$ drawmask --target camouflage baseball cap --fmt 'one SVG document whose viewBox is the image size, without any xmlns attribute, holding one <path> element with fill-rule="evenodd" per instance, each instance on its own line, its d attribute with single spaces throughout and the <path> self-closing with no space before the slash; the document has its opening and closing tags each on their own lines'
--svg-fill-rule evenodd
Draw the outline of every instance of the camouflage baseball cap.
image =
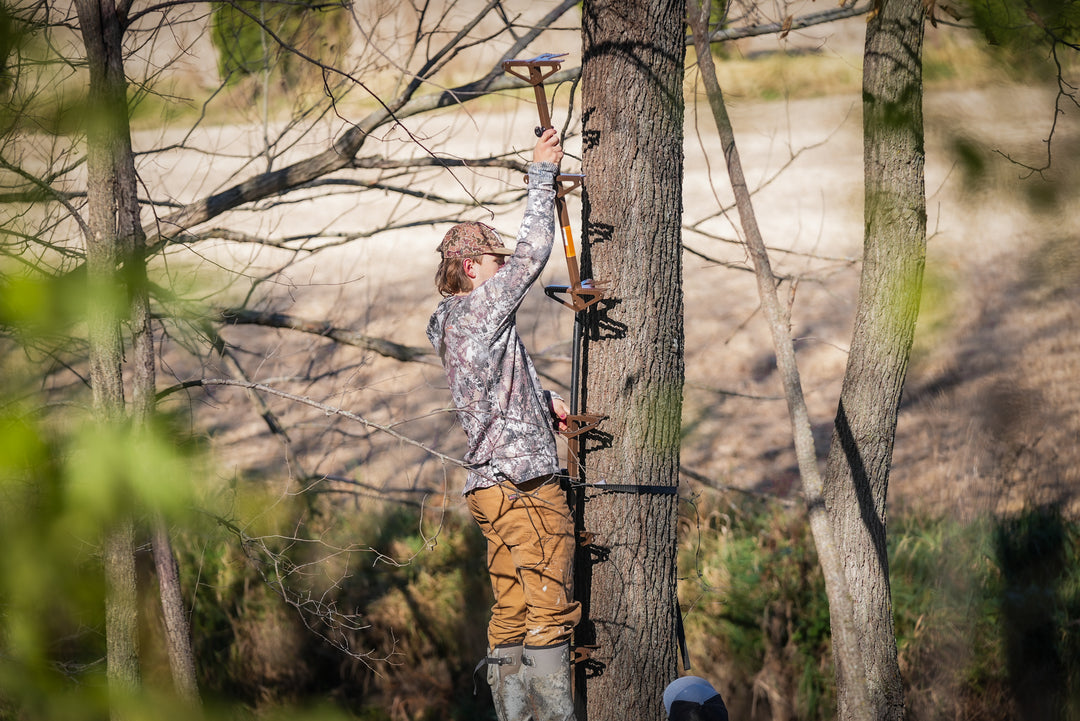
<svg viewBox="0 0 1080 721">
<path fill-rule="evenodd" d="M 465 222 L 453 226 L 446 234 L 436 250 L 441 253 L 443 258 L 460 258 L 485 254 L 504 255 L 511 255 L 512 251 L 505 247 L 498 233 L 492 228 L 482 223 L 476 222 Z"/>
</svg>

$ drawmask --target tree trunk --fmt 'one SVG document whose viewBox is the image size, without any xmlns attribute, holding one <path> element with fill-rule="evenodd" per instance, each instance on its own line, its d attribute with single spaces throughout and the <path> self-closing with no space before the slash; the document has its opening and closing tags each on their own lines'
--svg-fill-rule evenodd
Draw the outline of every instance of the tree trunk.
<svg viewBox="0 0 1080 721">
<path fill-rule="evenodd" d="M 778 283 L 772 271 L 765 243 L 756 220 L 751 194 L 745 179 L 730 120 L 716 74 L 710 47 L 708 26 L 711 4 L 710 0 L 689 0 L 689 16 L 701 75 L 721 140 L 725 159 L 747 248 L 752 259 L 763 311 L 771 333 L 788 406 L 798 466 L 810 523 L 832 615 L 831 633 L 836 664 L 853 670 L 846 691 L 849 708 L 861 718 L 868 718 L 870 705 L 855 623 L 855 614 L 843 562 L 823 501 L 823 482 L 819 472 L 810 419 L 803 392 L 788 320 L 777 294 Z M 774 708 L 774 717 L 780 712 Z"/>
<path fill-rule="evenodd" d="M 577 639 L 596 642 L 587 689 L 579 667 L 578 721 L 659 717 L 664 686 L 677 676 L 676 523 L 681 409 L 684 374 L 680 228 L 682 208 L 683 82 L 685 46 L 685 0 L 591 0 L 583 5 L 583 196 L 584 272 L 609 284 L 608 298 L 589 311 L 584 326 L 581 409 L 609 416 L 598 432 L 586 438 L 583 469 L 584 482 L 650 487 L 633 492 L 603 492 L 592 486 L 582 489 L 585 529 L 596 535 L 578 567 L 585 614 Z"/>
<path fill-rule="evenodd" d="M 123 279 L 117 271 L 129 252 L 130 244 L 122 235 L 124 207 L 123 187 L 118 171 L 126 144 L 128 161 L 132 161 L 127 130 L 126 83 L 124 79 L 118 18 L 113 3 L 79 0 L 76 4 L 89 69 L 88 117 L 87 130 L 88 216 L 86 245 L 89 313 L 89 363 L 95 410 L 102 423 L 120 424 L 126 415 L 122 369 L 123 343 L 120 328 Z M 133 692 L 139 683 L 138 625 L 133 523 L 129 516 L 118 519 L 105 535 L 103 559 L 107 593 L 106 602 L 107 669 L 110 694 L 114 700 Z"/>
<path fill-rule="evenodd" d="M 904 703 L 893 624 L 886 543 L 886 499 L 898 412 L 918 313 L 926 248 L 926 229 L 921 60 L 924 10 L 922 0 L 885 0 L 867 26 L 863 88 L 864 107 L 865 227 L 863 270 L 852 341 L 826 469 L 825 485 L 826 501 L 853 597 L 874 719 L 903 719 Z M 838 662 L 839 718 L 855 719 L 844 677 L 849 670 Z"/>
<path fill-rule="evenodd" d="M 121 423 L 126 415 L 122 367 L 121 301 L 126 295 L 132 339 L 131 420 L 136 430 L 146 429 L 153 410 L 156 379 L 145 257 L 145 236 L 142 229 L 128 115 L 127 85 L 123 62 L 124 17 L 113 0 L 78 0 L 76 4 L 90 78 L 88 102 L 90 120 L 87 131 L 88 203 L 87 263 L 90 305 L 90 369 L 96 410 L 104 422 Z M 121 517 L 106 534 L 104 560 L 107 591 L 106 605 L 109 690 L 117 695 L 133 691 L 139 680 L 137 589 L 134 561 L 134 523 L 130 517 Z M 198 701 L 192 652 L 176 566 L 162 519 L 155 530 L 154 555 L 158 570 L 171 665 L 177 692 L 187 701 Z"/>
<path fill-rule="evenodd" d="M 106 584 L 106 623 L 107 671 L 108 685 L 114 719 L 122 719 L 117 701 L 136 692 L 140 682 L 137 581 L 134 558 L 134 529 L 130 518 L 122 518 L 107 531 L 103 546 L 103 561 Z"/>
<path fill-rule="evenodd" d="M 158 581 L 169 660 L 175 691 L 182 701 L 195 707 L 200 703 L 193 649 L 190 636 L 190 626 L 181 590 L 178 566 L 172 548 L 167 525 L 160 515 L 155 522 L 153 542 L 153 553 Z"/>
</svg>

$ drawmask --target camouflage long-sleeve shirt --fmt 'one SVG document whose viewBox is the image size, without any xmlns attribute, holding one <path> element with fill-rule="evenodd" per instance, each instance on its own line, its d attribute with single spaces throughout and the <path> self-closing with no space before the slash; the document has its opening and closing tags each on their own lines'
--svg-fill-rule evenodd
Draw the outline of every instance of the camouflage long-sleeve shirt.
<svg viewBox="0 0 1080 721">
<path fill-rule="evenodd" d="M 470 469 L 464 492 L 493 485 L 505 480 L 519 483 L 560 470 L 549 404 L 532 363 L 515 326 L 515 314 L 530 286 L 537 280 L 551 253 L 554 234 L 554 181 L 558 167 L 547 162 L 530 164 L 527 209 L 518 233 L 516 249 L 494 276 L 468 294 L 445 298 L 431 317 L 427 329 L 428 338 L 441 356 L 452 397 L 468 440 L 468 452 L 465 459 Z"/>
</svg>

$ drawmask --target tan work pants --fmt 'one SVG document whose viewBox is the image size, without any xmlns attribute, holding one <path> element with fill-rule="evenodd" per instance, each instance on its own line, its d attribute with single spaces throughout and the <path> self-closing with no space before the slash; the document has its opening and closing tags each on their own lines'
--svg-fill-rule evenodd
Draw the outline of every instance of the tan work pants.
<svg viewBox="0 0 1080 721">
<path fill-rule="evenodd" d="M 572 600 L 572 569 L 574 550 L 573 525 L 565 495 L 555 478 L 545 477 L 519 484 L 506 483 L 469 492 L 466 497 L 469 508 L 487 540 L 488 547 L 487 562 L 495 600 L 488 629 L 489 648 L 522 643 L 536 647 L 556 645 L 568 641 L 572 630 L 580 618 L 580 604 Z"/>
</svg>

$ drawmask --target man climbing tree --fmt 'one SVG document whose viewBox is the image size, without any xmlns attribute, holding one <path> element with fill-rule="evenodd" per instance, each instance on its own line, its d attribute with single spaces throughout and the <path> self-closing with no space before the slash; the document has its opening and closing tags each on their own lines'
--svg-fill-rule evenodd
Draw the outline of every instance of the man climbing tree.
<svg viewBox="0 0 1080 721">
<path fill-rule="evenodd" d="M 468 506 L 488 542 L 488 568 L 495 599 L 488 631 L 488 677 L 499 721 L 573 721 L 569 666 L 569 636 L 580 615 L 579 605 L 572 600 L 573 525 L 559 481 L 554 429 L 568 414 L 564 402 L 541 388 L 535 370 L 515 326 L 515 314 L 526 293 L 539 276 L 551 252 L 554 233 L 555 177 L 563 154 L 555 130 L 547 129 L 536 145 L 529 171 L 529 202 L 513 254 L 505 248 L 494 230 L 480 223 L 461 223 L 451 228 L 438 248 L 442 258 L 436 277 L 439 292 L 445 297 L 431 318 L 427 335 L 442 359 L 458 416 L 468 438 L 468 477 L 464 491 Z"/>
</svg>

